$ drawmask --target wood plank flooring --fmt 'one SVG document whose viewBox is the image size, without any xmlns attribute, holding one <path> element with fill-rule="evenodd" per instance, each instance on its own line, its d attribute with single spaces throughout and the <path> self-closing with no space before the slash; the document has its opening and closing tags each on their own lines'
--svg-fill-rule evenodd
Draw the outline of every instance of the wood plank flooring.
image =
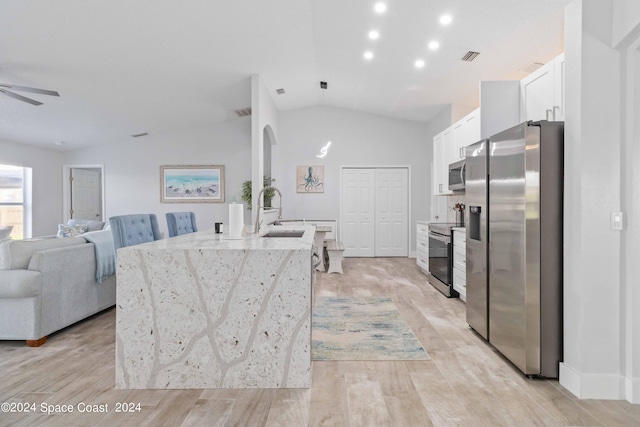
<svg viewBox="0 0 640 427">
<path fill-rule="evenodd" d="M 429 361 L 335 361 L 313 362 L 312 389 L 182 390 L 115 390 L 114 385 L 115 335 L 115 309 L 108 310 L 51 336 L 43 347 L 29 348 L 24 342 L 0 341 L 0 402 L 35 403 L 37 413 L 0 413 L 0 426 L 349 426 L 640 426 L 640 406 L 621 401 L 578 400 L 554 380 L 531 380 L 526 378 L 469 328 L 465 321 L 465 304 L 458 299 L 446 299 L 431 286 L 419 271 L 413 258 L 349 258 L 344 260 L 344 275 L 318 273 L 314 294 L 328 296 L 390 296 L 431 357 Z M 74 413 L 41 414 L 43 405 L 74 405 Z M 79 413 L 79 403 L 108 406 L 108 412 Z M 140 412 L 115 412 L 117 403 L 140 403 Z"/>
</svg>

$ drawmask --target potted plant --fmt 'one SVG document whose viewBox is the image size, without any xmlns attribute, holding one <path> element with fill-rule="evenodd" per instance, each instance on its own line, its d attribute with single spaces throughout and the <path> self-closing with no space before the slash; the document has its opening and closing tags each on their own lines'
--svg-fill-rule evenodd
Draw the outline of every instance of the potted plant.
<svg viewBox="0 0 640 427">
<path fill-rule="evenodd" d="M 249 210 L 252 209 L 252 181 L 248 180 L 243 183 L 242 188 L 242 200 L 246 202 Z M 264 198 L 264 208 L 271 208 L 272 200 L 275 194 L 275 190 L 269 189 L 270 190 L 265 190 L 263 194 Z M 267 187 L 271 186 L 272 178 L 264 176 L 263 179 L 263 186 Z"/>
</svg>

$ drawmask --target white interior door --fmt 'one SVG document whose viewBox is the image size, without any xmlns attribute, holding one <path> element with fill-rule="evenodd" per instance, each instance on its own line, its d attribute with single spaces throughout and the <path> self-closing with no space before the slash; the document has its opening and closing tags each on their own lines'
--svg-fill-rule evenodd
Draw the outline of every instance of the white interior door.
<svg viewBox="0 0 640 427">
<path fill-rule="evenodd" d="M 375 183 L 375 176 L 374 169 L 342 169 L 342 239 L 345 249 L 345 256 L 354 257 L 375 257 L 375 229 L 374 224 L 375 214 L 374 207 L 375 195 L 374 191 Z"/>
<path fill-rule="evenodd" d="M 101 216 L 101 176 L 100 172 L 91 170 L 71 168 L 71 218 L 76 219 L 87 219 L 102 220 Z"/>
<path fill-rule="evenodd" d="M 408 168 L 391 168 L 389 169 L 375 169 L 375 256 L 386 257 L 408 257 Z"/>
</svg>

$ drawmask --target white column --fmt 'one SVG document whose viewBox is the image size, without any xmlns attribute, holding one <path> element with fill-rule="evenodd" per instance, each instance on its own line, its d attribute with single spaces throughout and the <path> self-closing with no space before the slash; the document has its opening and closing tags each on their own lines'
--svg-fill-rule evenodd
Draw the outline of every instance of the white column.
<svg viewBox="0 0 640 427">
<path fill-rule="evenodd" d="M 621 54 L 611 47 L 613 0 L 592 1 L 576 0 L 567 6 L 565 13 L 566 85 L 565 157 L 564 308 L 564 360 L 560 368 L 560 383 L 581 398 L 621 399 L 624 395 L 623 357 L 624 343 L 621 261 L 622 253 L 621 236 L 629 231 L 611 231 L 610 226 L 610 212 L 621 211 L 621 182 L 622 172 L 621 149 Z"/>
</svg>

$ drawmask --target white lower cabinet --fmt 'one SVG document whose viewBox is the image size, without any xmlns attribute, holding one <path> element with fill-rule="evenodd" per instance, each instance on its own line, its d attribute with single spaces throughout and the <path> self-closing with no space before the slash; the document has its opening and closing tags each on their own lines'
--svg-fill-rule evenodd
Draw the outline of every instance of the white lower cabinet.
<svg viewBox="0 0 640 427">
<path fill-rule="evenodd" d="M 460 295 L 460 299 L 466 302 L 466 231 L 463 229 L 453 231 L 454 238 L 453 239 L 454 244 L 453 255 L 453 287 Z"/>
<path fill-rule="evenodd" d="M 429 272 L 429 255 L 428 251 L 429 247 L 428 242 L 428 227 L 427 222 L 418 221 L 416 225 L 416 260 L 417 264 L 420 268 L 425 274 Z"/>
</svg>

